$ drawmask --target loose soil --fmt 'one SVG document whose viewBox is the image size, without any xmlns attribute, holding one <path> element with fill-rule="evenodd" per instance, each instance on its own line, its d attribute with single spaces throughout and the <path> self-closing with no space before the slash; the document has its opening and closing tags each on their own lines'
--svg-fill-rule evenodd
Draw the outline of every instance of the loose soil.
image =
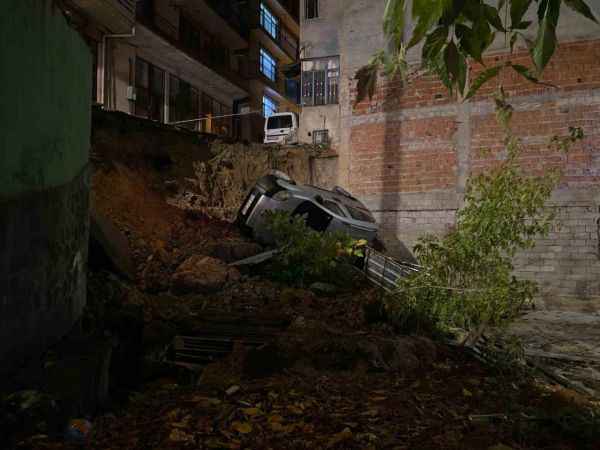
<svg viewBox="0 0 600 450">
<path fill-rule="evenodd" d="M 196 332 L 208 314 L 242 314 L 264 318 L 287 318 L 291 326 L 266 348 L 254 355 L 239 342 L 228 357 L 207 367 L 199 379 L 181 371 L 147 369 L 141 384 L 125 403 L 114 404 L 93 420 L 93 431 L 84 444 L 89 449 L 332 449 L 600 449 L 600 433 L 593 437 L 590 424 L 566 420 L 573 411 L 583 415 L 598 403 L 528 374 L 503 374 L 473 359 L 466 352 L 421 338 L 396 336 L 390 325 L 368 322 L 364 306 L 376 302 L 380 292 L 359 282 L 329 297 L 318 296 L 308 290 L 286 286 L 266 279 L 264 274 L 246 271 L 240 280 L 214 293 L 174 295 L 168 290 L 174 270 L 191 255 L 205 255 L 224 242 L 245 242 L 231 224 L 212 219 L 198 211 L 187 212 L 166 204 L 168 192 L 161 169 L 141 162 L 121 161 L 113 154 L 110 159 L 97 159 L 92 179 L 94 208 L 115 223 L 128 238 L 137 268 L 134 283 L 123 281 L 104 269 L 89 274 L 88 322 L 100 327 L 107 310 L 133 304 L 142 307 L 144 326 L 144 355 L 148 361 L 161 352 L 174 336 Z M 81 444 L 68 443 L 60 436 L 21 436 L 17 448 L 52 449 L 81 448 Z M 406 357 L 379 352 L 382 359 L 395 358 L 394 368 L 374 360 L 373 351 L 399 339 L 408 344 Z"/>
</svg>

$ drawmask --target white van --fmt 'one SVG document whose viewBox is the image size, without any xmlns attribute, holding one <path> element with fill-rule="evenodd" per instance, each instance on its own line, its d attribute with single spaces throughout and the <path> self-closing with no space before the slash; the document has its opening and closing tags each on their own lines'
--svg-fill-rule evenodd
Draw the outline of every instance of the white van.
<svg viewBox="0 0 600 450">
<path fill-rule="evenodd" d="M 292 112 L 284 112 L 282 113 L 276 113 L 265 119 L 264 134 L 265 132 L 264 143 L 267 144 L 286 144 L 290 145 L 294 144 L 298 144 L 298 128 L 299 122 L 297 114 Z"/>
</svg>

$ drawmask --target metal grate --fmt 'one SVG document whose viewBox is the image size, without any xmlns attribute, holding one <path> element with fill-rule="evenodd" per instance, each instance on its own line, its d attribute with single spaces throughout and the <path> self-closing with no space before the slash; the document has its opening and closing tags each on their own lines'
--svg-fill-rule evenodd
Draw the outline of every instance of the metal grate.
<svg viewBox="0 0 600 450">
<path fill-rule="evenodd" d="M 388 291 L 393 291 L 396 287 L 399 279 L 421 270 L 423 267 L 405 262 L 401 262 L 384 255 L 369 247 L 367 247 L 365 254 L 364 270 L 367 277 L 370 281 Z"/>
<path fill-rule="evenodd" d="M 313 145 L 321 145 L 328 144 L 329 142 L 329 137 L 327 128 L 322 130 L 314 130 L 312 133 L 313 141 Z"/>
</svg>

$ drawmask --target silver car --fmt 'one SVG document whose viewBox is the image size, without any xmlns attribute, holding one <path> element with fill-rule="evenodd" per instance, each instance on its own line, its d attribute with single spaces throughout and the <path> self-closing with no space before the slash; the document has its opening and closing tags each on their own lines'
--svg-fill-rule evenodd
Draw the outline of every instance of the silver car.
<svg viewBox="0 0 600 450">
<path fill-rule="evenodd" d="M 294 215 L 304 215 L 308 226 L 316 231 L 325 232 L 341 231 L 357 239 L 365 239 L 370 243 L 375 240 L 378 229 L 378 225 L 368 209 L 348 192 L 339 187 L 329 190 L 322 189 L 314 186 L 298 184 L 285 174 L 278 171 L 273 171 L 258 180 L 247 196 L 238 213 L 237 222 L 243 228 L 252 233 L 255 239 L 262 243 L 271 244 L 273 240 L 266 225 L 264 212 L 271 210 L 286 211 Z"/>
</svg>

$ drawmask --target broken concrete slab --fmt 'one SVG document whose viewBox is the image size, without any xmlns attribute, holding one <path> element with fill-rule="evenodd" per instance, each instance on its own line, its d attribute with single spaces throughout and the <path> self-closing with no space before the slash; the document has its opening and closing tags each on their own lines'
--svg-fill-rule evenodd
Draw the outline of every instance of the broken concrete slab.
<svg viewBox="0 0 600 450">
<path fill-rule="evenodd" d="M 97 212 L 92 210 L 90 217 L 90 245 L 89 254 L 90 266 L 103 266 L 107 265 L 129 280 L 134 279 L 135 269 L 129 243 L 126 237 L 111 220 Z"/>
</svg>

